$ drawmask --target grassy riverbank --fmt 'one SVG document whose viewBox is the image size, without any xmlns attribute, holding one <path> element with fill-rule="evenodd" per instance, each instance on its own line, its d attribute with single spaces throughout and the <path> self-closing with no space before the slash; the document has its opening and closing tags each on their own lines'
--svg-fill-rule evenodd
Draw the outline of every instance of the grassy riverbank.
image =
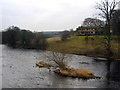
<svg viewBox="0 0 120 90">
<path fill-rule="evenodd" d="M 68 53 L 73 54 L 81 54 L 89 56 L 93 56 L 106 57 L 106 52 L 104 42 L 105 42 L 104 37 L 106 36 L 88 36 L 88 40 L 85 40 L 86 36 L 73 36 L 67 39 L 69 40 L 66 41 L 61 41 L 60 37 L 51 38 L 47 39 L 49 46 L 48 45 L 48 50 L 53 51 Z M 118 59 L 120 55 L 118 51 L 119 45 L 118 41 L 116 40 L 116 36 L 112 36 L 111 45 L 111 46 L 113 53 L 113 57 Z"/>
</svg>

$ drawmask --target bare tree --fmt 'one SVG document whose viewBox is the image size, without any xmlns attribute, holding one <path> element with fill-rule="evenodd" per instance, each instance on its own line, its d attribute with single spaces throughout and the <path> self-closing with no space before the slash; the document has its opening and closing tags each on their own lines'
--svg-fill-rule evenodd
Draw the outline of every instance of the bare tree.
<svg viewBox="0 0 120 90">
<path fill-rule="evenodd" d="M 85 18 L 84 22 L 83 20 L 83 25 L 81 26 L 86 26 L 95 27 L 99 27 L 104 26 L 104 21 L 94 18 Z"/>
<path fill-rule="evenodd" d="M 106 33 L 107 37 L 105 38 L 106 40 L 105 44 L 107 53 L 108 60 L 112 55 L 111 44 L 111 23 L 112 15 L 116 6 L 117 6 L 118 2 L 115 0 L 112 1 L 108 0 L 103 0 L 105 1 L 101 1 L 101 3 L 97 3 L 96 8 L 97 9 L 101 11 L 101 13 L 99 15 L 106 20 L 105 29 L 106 27 Z"/>
<path fill-rule="evenodd" d="M 71 55 L 69 54 L 61 53 L 53 51 L 48 51 L 50 52 L 45 52 L 44 56 L 48 61 L 52 61 L 56 64 L 57 64 L 59 68 L 63 69 L 67 69 L 68 68 L 67 61 L 70 61 L 71 59 Z"/>
</svg>

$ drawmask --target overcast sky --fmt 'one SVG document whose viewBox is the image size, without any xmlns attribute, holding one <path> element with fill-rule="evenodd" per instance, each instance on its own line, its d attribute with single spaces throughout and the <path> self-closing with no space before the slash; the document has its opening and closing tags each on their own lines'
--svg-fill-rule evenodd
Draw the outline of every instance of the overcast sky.
<svg viewBox="0 0 120 90">
<path fill-rule="evenodd" d="M 60 30 L 65 30 L 74 29 L 81 25 L 84 19 L 90 17 L 96 17 L 96 13 L 97 14 L 95 7 L 96 3 L 97 2 L 101 0 L 1 0 L 0 2 L 0 6 L 2 6 L 2 10 L 0 10 L 0 19 L 2 19 L 2 21 L 1 23 L 0 21 L 0 26 L 2 24 L 0 27 L 0 29 L 5 29 L 12 25 L 18 26 L 19 27 L 23 29 L 28 29 L 33 31 L 37 31 Z"/>
</svg>

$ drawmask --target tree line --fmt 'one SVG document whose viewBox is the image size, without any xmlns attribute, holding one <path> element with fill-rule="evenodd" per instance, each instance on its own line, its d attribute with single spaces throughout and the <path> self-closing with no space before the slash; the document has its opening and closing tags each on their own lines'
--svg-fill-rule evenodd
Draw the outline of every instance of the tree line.
<svg viewBox="0 0 120 90">
<path fill-rule="evenodd" d="M 44 50 L 46 49 L 48 44 L 47 43 L 45 36 L 42 32 L 31 32 L 30 30 L 20 29 L 21 28 L 14 26 L 12 26 L 8 28 L 4 31 L 2 31 L 2 44 L 5 44 L 11 47 L 15 48 L 19 48 L 34 49 L 39 49 Z"/>
</svg>

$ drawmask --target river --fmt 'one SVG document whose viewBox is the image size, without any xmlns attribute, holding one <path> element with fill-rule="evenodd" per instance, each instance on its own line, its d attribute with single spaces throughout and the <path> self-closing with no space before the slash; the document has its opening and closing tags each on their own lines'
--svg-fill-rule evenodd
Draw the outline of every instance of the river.
<svg viewBox="0 0 120 90">
<path fill-rule="evenodd" d="M 53 72 L 49 72 L 49 70 L 45 68 L 39 68 L 35 66 L 35 63 L 38 61 L 46 61 L 46 60 L 43 56 L 43 51 L 30 50 L 18 49 L 13 49 L 8 47 L 4 45 L 1 45 L 0 50 L 2 50 L 2 53 L 0 57 L 0 60 L 2 60 L 2 66 L 0 66 L 0 70 L 2 70 L 2 74 L 0 72 L 0 78 L 2 76 L 2 88 L 116 88 L 120 87 L 120 81 L 119 77 L 120 73 L 119 70 L 120 62 L 116 61 L 112 62 L 110 67 L 111 73 L 109 73 L 109 77 L 110 76 L 108 79 L 108 68 L 105 60 L 103 61 L 97 61 L 92 58 L 94 57 L 90 57 L 81 55 L 73 55 L 72 58 L 68 64 L 70 67 L 79 68 L 86 68 L 92 70 L 96 76 L 99 76 L 103 78 L 99 79 L 91 79 L 85 80 L 76 78 L 66 77 L 61 76 Z"/>
</svg>

